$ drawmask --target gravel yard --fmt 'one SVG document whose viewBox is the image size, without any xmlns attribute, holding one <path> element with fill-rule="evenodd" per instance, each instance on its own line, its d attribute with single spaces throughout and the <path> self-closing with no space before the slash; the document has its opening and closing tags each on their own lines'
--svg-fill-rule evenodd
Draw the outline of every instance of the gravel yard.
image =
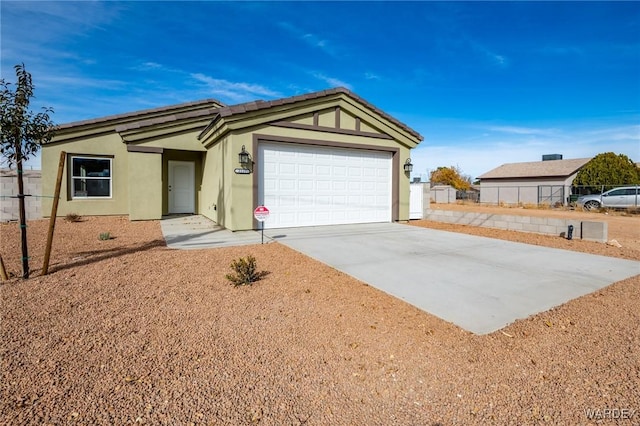
<svg viewBox="0 0 640 426">
<path fill-rule="evenodd" d="M 32 279 L 13 278 L 1 284 L 0 421 L 5 424 L 132 424 L 325 425 L 582 424 L 636 424 L 640 423 L 640 275 L 484 336 L 473 335 L 277 243 L 241 247 L 182 251 L 165 248 L 158 222 L 131 222 L 121 217 L 88 217 L 78 224 L 58 220 L 49 276 L 40 276 L 48 220 L 30 222 L 29 233 Z M 411 224 L 639 260 L 640 249 L 618 237 L 623 247 L 544 236 L 418 221 Z M 251 254 L 269 274 L 253 286 L 234 288 L 224 277 L 232 260 Z M 0 252 L 10 273 L 20 275 L 19 227 L 14 223 L 0 225 Z M 114 239 L 99 242 L 98 234 L 109 231 Z M 638 227 L 637 216 L 627 223 Z"/>
</svg>

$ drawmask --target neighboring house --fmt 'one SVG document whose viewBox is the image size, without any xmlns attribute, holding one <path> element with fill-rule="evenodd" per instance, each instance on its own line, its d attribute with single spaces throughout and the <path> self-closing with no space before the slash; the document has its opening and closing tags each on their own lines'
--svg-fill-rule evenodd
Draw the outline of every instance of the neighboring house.
<svg viewBox="0 0 640 426">
<path fill-rule="evenodd" d="M 420 134 L 346 89 L 337 88 L 273 101 L 256 101 L 228 107 L 215 100 L 206 100 L 61 125 L 54 139 L 42 148 L 43 194 L 53 194 L 60 153 L 66 151 L 66 164 L 58 215 L 73 213 L 84 215 L 128 215 L 131 220 L 158 219 L 167 214 L 199 213 L 232 230 L 259 229 L 252 213 L 257 205 L 265 205 L 271 211 L 264 227 L 271 228 L 407 220 L 409 216 L 409 175 L 403 169 L 411 151 L 423 139 Z M 51 199 L 44 198 L 43 211 L 50 211 Z"/>
<path fill-rule="evenodd" d="M 546 204 L 551 205 L 566 204 L 569 200 L 571 192 L 571 185 L 579 170 L 592 159 L 585 158 L 581 159 L 553 159 L 534 162 L 512 163 L 504 164 L 478 177 L 480 181 L 480 203 L 497 204 L 501 203 L 510 204 Z M 559 156 L 543 156 L 543 158 L 556 158 Z"/>
<path fill-rule="evenodd" d="M 19 207 L 17 173 L 15 169 L 0 169 L 0 222 L 16 221 L 19 220 Z M 23 181 L 25 197 L 25 212 L 27 220 L 34 220 L 42 218 L 41 203 L 42 183 L 40 170 L 23 170 Z"/>
</svg>

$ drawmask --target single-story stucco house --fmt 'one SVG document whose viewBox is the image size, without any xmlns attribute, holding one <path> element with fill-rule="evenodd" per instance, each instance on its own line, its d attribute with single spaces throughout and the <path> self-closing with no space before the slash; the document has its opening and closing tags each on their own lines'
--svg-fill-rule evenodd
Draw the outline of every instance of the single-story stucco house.
<svg viewBox="0 0 640 426">
<path fill-rule="evenodd" d="M 581 168 L 592 159 L 588 158 L 562 160 L 560 155 L 543 155 L 543 161 L 532 162 L 510 163 L 504 164 L 478 177 L 480 181 L 480 202 L 490 204 L 542 204 L 555 205 L 560 204 L 564 205 L 568 203 L 571 192 L 571 184 Z"/>
<path fill-rule="evenodd" d="M 66 151 L 66 164 L 57 216 L 73 213 L 84 215 L 127 215 L 132 220 L 160 219 L 164 215 L 184 213 L 202 214 L 230 230 L 259 229 L 258 222 L 254 218 L 254 208 L 264 204 L 271 213 L 264 227 L 271 228 L 409 220 L 409 173 L 410 153 L 423 139 L 420 134 L 345 88 L 335 88 L 323 91 L 271 101 L 255 101 L 228 107 L 213 99 L 122 114 L 61 125 L 52 141 L 42 147 L 43 194 L 53 195 L 60 154 Z M 53 200 L 44 197 L 43 213 L 48 216 Z"/>
</svg>

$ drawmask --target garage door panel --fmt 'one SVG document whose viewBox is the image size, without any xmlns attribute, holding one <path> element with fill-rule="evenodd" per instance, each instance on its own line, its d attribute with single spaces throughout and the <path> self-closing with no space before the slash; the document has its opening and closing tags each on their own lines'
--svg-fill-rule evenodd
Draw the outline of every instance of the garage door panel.
<svg viewBox="0 0 640 426">
<path fill-rule="evenodd" d="M 281 162 L 278 169 L 280 175 L 290 175 L 294 176 L 297 174 L 295 165 L 291 163 L 287 163 Z"/>
<path fill-rule="evenodd" d="M 376 176 L 379 178 L 387 178 L 388 176 L 388 171 L 382 168 L 378 168 L 376 171 Z"/>
<path fill-rule="evenodd" d="M 327 165 L 316 165 L 316 174 L 319 176 L 330 176 L 331 174 L 331 167 Z"/>
<path fill-rule="evenodd" d="M 277 186 L 280 191 L 292 191 L 296 190 L 297 185 L 297 181 L 293 179 L 280 179 Z"/>
<path fill-rule="evenodd" d="M 362 197 L 359 195 L 351 195 L 349 196 L 348 197 L 348 205 L 351 206 L 359 206 L 366 207 L 362 201 Z"/>
<path fill-rule="evenodd" d="M 303 180 L 299 180 L 298 183 L 298 187 L 300 191 L 313 191 L 314 187 L 314 181 L 305 179 Z"/>
<path fill-rule="evenodd" d="M 329 206 L 331 203 L 331 198 L 332 197 L 328 196 L 320 195 L 322 196 L 318 196 L 315 198 L 316 202 L 315 204 L 319 207 L 325 206 Z"/>
<path fill-rule="evenodd" d="M 334 206 L 338 207 L 342 207 L 347 205 L 345 196 L 335 196 L 331 197 L 331 205 Z"/>
<path fill-rule="evenodd" d="M 284 223 L 294 223 L 295 221 L 295 214 L 292 212 L 280 212 L 279 215 L 279 220 Z"/>
<path fill-rule="evenodd" d="M 299 164 L 298 169 L 298 174 L 302 176 L 303 175 L 313 175 L 314 171 L 314 165 L 312 164 Z"/>
<path fill-rule="evenodd" d="M 362 175 L 362 168 L 360 167 L 349 167 L 349 177 L 361 177 Z"/>
<path fill-rule="evenodd" d="M 260 143 L 258 162 L 259 198 L 270 210 L 271 214 L 264 226 L 268 228 L 391 221 L 391 154 L 384 152 L 290 144 L 270 143 Z"/>
<path fill-rule="evenodd" d="M 377 182 L 376 185 L 376 191 L 377 193 L 381 193 L 387 185 L 386 184 L 386 183 Z"/>
<path fill-rule="evenodd" d="M 359 181 L 349 181 L 348 184 L 348 188 L 350 192 L 357 191 L 355 192 L 359 192 L 362 191 L 363 187 L 363 182 Z"/>
<path fill-rule="evenodd" d="M 346 222 L 346 213 L 343 211 L 332 211 L 331 214 L 331 222 L 342 222 L 342 223 Z"/>
<path fill-rule="evenodd" d="M 332 190 L 335 191 L 345 191 L 348 183 L 342 180 L 337 180 L 332 182 Z"/>
<path fill-rule="evenodd" d="M 278 181 L 274 179 L 265 179 L 263 184 L 266 191 L 272 191 L 276 189 L 278 185 Z"/>
<path fill-rule="evenodd" d="M 298 222 L 305 223 L 312 223 L 313 221 L 313 212 L 305 211 L 307 212 L 303 211 L 298 213 Z"/>
<path fill-rule="evenodd" d="M 278 206 L 287 208 L 296 207 L 296 197 L 294 196 L 281 196 L 279 197 L 278 198 Z"/>
<path fill-rule="evenodd" d="M 347 168 L 344 166 L 334 166 L 332 170 L 333 177 L 345 177 L 347 174 Z"/>
</svg>

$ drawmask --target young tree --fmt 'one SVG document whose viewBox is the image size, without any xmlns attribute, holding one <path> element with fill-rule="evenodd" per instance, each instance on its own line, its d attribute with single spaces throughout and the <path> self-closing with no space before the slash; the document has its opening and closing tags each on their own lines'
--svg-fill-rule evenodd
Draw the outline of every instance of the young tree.
<svg viewBox="0 0 640 426">
<path fill-rule="evenodd" d="M 54 126 L 48 115 L 54 111 L 50 108 L 43 108 L 43 112 L 36 114 L 29 109 L 30 100 L 33 96 L 34 88 L 31 75 L 25 68 L 24 63 L 14 66 L 16 72 L 17 82 L 13 91 L 10 83 L 0 78 L 0 154 L 6 161 L 10 167 L 16 166 L 17 172 L 20 225 L 21 231 L 23 278 L 29 278 L 29 272 L 24 192 L 23 173 L 23 161 L 27 160 L 39 150 L 42 144 L 50 141 L 53 136 Z"/>
<path fill-rule="evenodd" d="M 607 190 L 617 186 L 626 185 L 635 185 L 640 184 L 640 168 L 630 159 L 626 155 L 620 154 L 618 155 L 612 152 L 605 152 L 597 155 L 586 164 L 578 173 L 573 182 L 574 186 L 586 187 L 589 192 L 599 192 L 602 190 Z"/>
<path fill-rule="evenodd" d="M 468 190 L 471 186 L 471 178 L 463 174 L 459 167 L 452 166 L 450 167 L 439 167 L 430 173 L 430 180 L 431 184 L 439 184 L 450 185 L 457 190 L 462 191 Z"/>
</svg>

